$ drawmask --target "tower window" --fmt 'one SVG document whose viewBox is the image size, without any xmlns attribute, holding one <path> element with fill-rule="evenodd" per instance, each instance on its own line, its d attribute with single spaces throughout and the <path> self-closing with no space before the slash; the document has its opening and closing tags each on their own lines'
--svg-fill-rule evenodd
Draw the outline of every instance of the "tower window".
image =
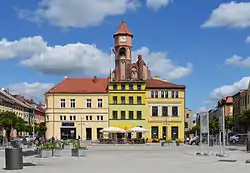
<svg viewBox="0 0 250 173">
<path fill-rule="evenodd" d="M 126 49 L 123 47 L 122 47 L 119 52 L 119 55 L 122 56 L 126 56 Z"/>
</svg>

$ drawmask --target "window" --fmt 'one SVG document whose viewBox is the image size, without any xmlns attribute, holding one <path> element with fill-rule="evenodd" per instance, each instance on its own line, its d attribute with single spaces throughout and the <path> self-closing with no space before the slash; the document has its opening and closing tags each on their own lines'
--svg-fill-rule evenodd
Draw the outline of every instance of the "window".
<svg viewBox="0 0 250 173">
<path fill-rule="evenodd" d="M 165 98 L 168 98 L 168 91 L 165 91 Z"/>
<path fill-rule="evenodd" d="M 91 99 L 87 99 L 87 108 L 91 108 Z"/>
<path fill-rule="evenodd" d="M 158 116 L 158 106 L 152 106 L 152 116 Z"/>
<path fill-rule="evenodd" d="M 154 98 L 154 91 L 151 91 L 151 98 Z"/>
<path fill-rule="evenodd" d="M 63 116 L 60 116 L 60 120 L 62 121 L 63 120 Z"/>
<path fill-rule="evenodd" d="M 187 118 L 189 118 L 189 114 L 187 112 L 186 117 Z"/>
<path fill-rule="evenodd" d="M 113 111 L 113 119 L 118 119 L 117 115 L 117 111 Z"/>
<path fill-rule="evenodd" d="M 137 86 L 137 90 L 141 90 L 141 84 L 138 84 Z"/>
<path fill-rule="evenodd" d="M 75 108 L 75 99 L 70 99 L 70 106 L 71 108 Z"/>
<path fill-rule="evenodd" d="M 172 109 L 172 116 L 178 116 L 178 107 L 177 106 L 173 106 Z"/>
<path fill-rule="evenodd" d="M 115 83 L 113 86 L 113 90 L 117 90 L 117 85 Z"/>
<path fill-rule="evenodd" d="M 161 91 L 161 98 L 164 98 L 165 94 L 164 91 Z"/>
<path fill-rule="evenodd" d="M 86 120 L 89 120 L 89 116 L 86 116 Z"/>
<path fill-rule="evenodd" d="M 117 104 L 117 96 L 113 96 L 113 104 Z"/>
<path fill-rule="evenodd" d="M 97 120 L 99 121 L 100 120 L 100 116 L 97 116 Z"/>
<path fill-rule="evenodd" d="M 158 91 L 155 91 L 155 98 L 158 98 Z"/>
<path fill-rule="evenodd" d="M 70 118 L 71 122 L 73 119 L 73 117 L 71 115 Z"/>
<path fill-rule="evenodd" d="M 64 120 L 66 120 L 66 116 L 64 114 Z"/>
<path fill-rule="evenodd" d="M 102 99 L 98 99 L 98 108 L 102 108 Z"/>
<path fill-rule="evenodd" d="M 130 96 L 129 99 L 129 104 L 133 104 L 133 96 Z"/>
<path fill-rule="evenodd" d="M 101 120 L 102 122 L 103 120 L 103 116 L 100 116 Z"/>
<path fill-rule="evenodd" d="M 132 119 L 134 119 L 133 111 L 129 111 L 129 117 L 130 121 Z"/>
<path fill-rule="evenodd" d="M 168 107 L 167 106 L 163 106 L 162 109 L 162 116 L 168 116 Z"/>
<path fill-rule="evenodd" d="M 122 84 L 121 86 L 121 90 L 125 90 L 125 84 Z"/>
<path fill-rule="evenodd" d="M 65 108 L 66 104 L 66 103 L 65 99 L 61 99 L 60 104 L 61 108 Z"/>
<path fill-rule="evenodd" d="M 142 104 L 142 100 L 141 96 L 137 96 L 137 104 Z"/>
<path fill-rule="evenodd" d="M 125 104 L 126 103 L 125 96 L 122 96 L 121 99 L 121 104 Z"/>
<path fill-rule="evenodd" d="M 185 122 L 185 128 L 188 128 L 188 122 Z"/>
<path fill-rule="evenodd" d="M 89 116 L 89 120 L 92 120 L 92 116 Z"/>
<path fill-rule="evenodd" d="M 157 126 L 152 126 L 151 129 L 151 138 L 156 139 L 158 139 L 159 135 L 158 137 L 159 133 L 159 127 Z"/>
<path fill-rule="evenodd" d="M 121 119 L 124 120 L 126 119 L 126 116 L 125 111 L 121 111 Z"/>
<path fill-rule="evenodd" d="M 76 116 L 73 116 L 73 120 L 75 121 L 76 120 Z"/>
<path fill-rule="evenodd" d="M 133 84 L 129 84 L 129 90 L 133 90 Z"/>
<path fill-rule="evenodd" d="M 175 91 L 175 98 L 179 98 L 179 92 L 177 91 Z"/>
<path fill-rule="evenodd" d="M 140 120 L 142 119 L 142 112 L 141 111 L 137 111 L 137 119 Z"/>
<path fill-rule="evenodd" d="M 172 98 L 175 98 L 175 91 L 172 91 L 171 94 Z"/>
</svg>

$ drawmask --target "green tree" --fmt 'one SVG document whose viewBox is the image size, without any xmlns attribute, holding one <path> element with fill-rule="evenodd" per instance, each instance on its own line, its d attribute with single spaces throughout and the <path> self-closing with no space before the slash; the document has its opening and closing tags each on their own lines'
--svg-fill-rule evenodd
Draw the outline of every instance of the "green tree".
<svg viewBox="0 0 250 173">
<path fill-rule="evenodd" d="M 233 117 L 226 116 L 225 119 L 225 127 L 227 131 L 228 131 L 232 130 L 234 125 L 233 118 Z"/>
<path fill-rule="evenodd" d="M 43 136 L 45 136 L 45 133 L 47 129 L 45 123 L 44 122 L 40 122 L 42 123 L 38 124 L 37 129 L 38 135 Z"/>
<path fill-rule="evenodd" d="M 239 117 L 239 120 L 240 124 L 244 126 L 245 127 L 245 131 L 246 133 L 249 129 L 250 125 L 250 109 L 245 111 L 244 110 L 243 115 L 242 113 Z"/>
</svg>

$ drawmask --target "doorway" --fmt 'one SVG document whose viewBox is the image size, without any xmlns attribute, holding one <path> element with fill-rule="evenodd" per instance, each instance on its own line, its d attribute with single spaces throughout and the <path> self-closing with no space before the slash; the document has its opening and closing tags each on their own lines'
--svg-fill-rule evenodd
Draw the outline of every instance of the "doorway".
<svg viewBox="0 0 250 173">
<path fill-rule="evenodd" d="M 92 140 L 92 128 L 86 128 L 86 140 Z"/>
<path fill-rule="evenodd" d="M 97 139 L 102 138 L 102 133 L 100 131 L 104 128 L 97 128 Z"/>
<path fill-rule="evenodd" d="M 162 139 L 166 140 L 167 138 L 167 128 L 168 127 L 164 126 L 162 128 Z"/>
<path fill-rule="evenodd" d="M 178 126 L 172 126 L 171 129 L 171 136 L 172 140 L 174 140 L 178 139 Z"/>
<path fill-rule="evenodd" d="M 62 128 L 60 129 L 61 133 L 60 132 L 61 136 L 61 139 L 65 140 L 70 139 L 76 139 L 76 128 Z"/>
</svg>

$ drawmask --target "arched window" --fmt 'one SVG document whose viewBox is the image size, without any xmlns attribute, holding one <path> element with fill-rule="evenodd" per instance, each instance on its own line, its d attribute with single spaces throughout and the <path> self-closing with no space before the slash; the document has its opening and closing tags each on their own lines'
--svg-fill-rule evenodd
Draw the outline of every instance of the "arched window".
<svg viewBox="0 0 250 173">
<path fill-rule="evenodd" d="M 122 47 L 119 52 L 119 55 L 122 56 L 126 56 L 126 49 L 123 47 Z"/>
</svg>

